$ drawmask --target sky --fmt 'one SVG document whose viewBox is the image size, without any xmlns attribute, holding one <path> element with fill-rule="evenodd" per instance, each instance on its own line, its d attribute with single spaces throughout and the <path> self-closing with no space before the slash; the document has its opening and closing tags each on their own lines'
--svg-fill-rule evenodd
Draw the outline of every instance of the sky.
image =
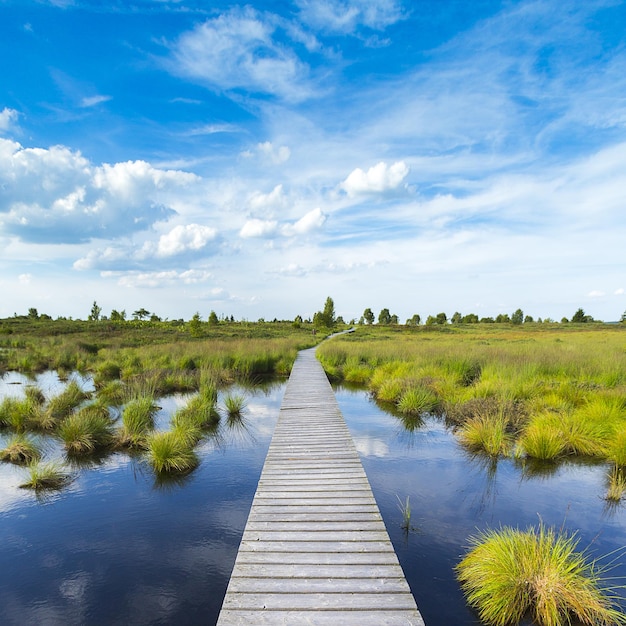
<svg viewBox="0 0 626 626">
<path fill-rule="evenodd" d="M 86 319 L 95 300 L 106 314 L 143 308 L 165 319 L 189 319 L 197 312 L 247 320 L 309 318 L 332 296 L 336 312 L 347 320 L 387 308 L 400 319 L 456 312 L 493 317 L 519 309 L 536 318 L 569 319 L 580 306 L 597 320 L 618 321 L 626 307 L 626 3 L 621 0 L 279 0 L 242 4 L 189 0 L 0 0 L 0 318 L 27 313 L 29 307 L 50 315 Z"/>
</svg>

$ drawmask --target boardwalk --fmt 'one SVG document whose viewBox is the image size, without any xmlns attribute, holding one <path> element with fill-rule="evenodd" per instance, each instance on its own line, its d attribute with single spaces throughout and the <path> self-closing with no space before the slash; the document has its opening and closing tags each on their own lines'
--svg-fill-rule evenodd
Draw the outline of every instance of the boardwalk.
<svg viewBox="0 0 626 626">
<path fill-rule="evenodd" d="M 390 541 L 357 453 L 330 386 L 313 350 L 300 352 L 288 383 L 276 427 L 256 493 L 217 626 L 246 625 L 353 625 L 363 626 L 424 625 Z"/>
</svg>

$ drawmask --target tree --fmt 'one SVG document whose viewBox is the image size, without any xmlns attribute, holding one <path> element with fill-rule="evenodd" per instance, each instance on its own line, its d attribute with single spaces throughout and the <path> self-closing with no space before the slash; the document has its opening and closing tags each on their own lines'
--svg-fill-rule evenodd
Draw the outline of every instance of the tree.
<svg viewBox="0 0 626 626">
<path fill-rule="evenodd" d="M 472 324 L 479 323 L 479 319 L 477 314 L 472 313 L 465 315 L 462 320 L 462 323 L 467 324 Z"/>
<path fill-rule="evenodd" d="M 516 325 L 520 325 L 523 323 L 524 319 L 524 314 L 522 310 L 523 309 L 518 308 L 511 316 L 511 323 L 515 324 Z"/>
<path fill-rule="evenodd" d="M 406 324 L 408 326 L 418 326 L 421 322 L 421 318 L 419 314 L 415 314 L 409 319 L 407 319 Z"/>
<path fill-rule="evenodd" d="M 209 325 L 214 326 L 218 324 L 219 322 L 218 318 L 215 312 L 212 309 L 209 315 L 208 320 Z"/>
<path fill-rule="evenodd" d="M 150 312 L 143 307 L 132 313 L 134 319 L 137 320 L 142 320 L 150 316 Z"/>
<path fill-rule="evenodd" d="M 436 323 L 441 325 L 445 325 L 447 322 L 447 315 L 443 312 L 437 314 L 436 319 Z"/>
<path fill-rule="evenodd" d="M 454 324 L 458 324 L 462 323 L 463 319 L 463 317 L 460 312 L 457 311 L 452 315 L 451 319 L 451 323 Z"/>
<path fill-rule="evenodd" d="M 382 325 L 389 325 L 391 322 L 391 316 L 390 312 L 388 308 L 385 308 L 380 311 L 378 318 L 378 323 Z"/>
<path fill-rule="evenodd" d="M 498 323 L 509 323 L 512 321 L 511 320 L 508 314 L 500 314 L 496 317 L 495 322 Z"/>
<path fill-rule="evenodd" d="M 397 315 L 396 314 L 392 314 L 390 320 L 390 324 L 395 325 L 396 325 L 399 323 L 399 319 Z"/>
<path fill-rule="evenodd" d="M 28 317 L 32 319 L 38 319 L 39 317 L 38 310 L 35 308 L 29 308 L 28 311 Z"/>
<path fill-rule="evenodd" d="M 125 321 L 126 317 L 126 312 L 127 311 L 123 310 L 120 312 L 116 311 L 118 310 L 113 309 L 111 312 L 110 319 L 112 321 L 120 322 Z"/>
<path fill-rule="evenodd" d="M 622 323 L 626 323 L 626 310 L 622 315 L 620 319 L 621 324 Z"/>
<path fill-rule="evenodd" d="M 94 301 L 92 305 L 91 311 L 88 317 L 89 322 L 90 321 L 97 321 L 100 319 L 100 315 L 102 310 L 100 306 L 98 306 L 96 301 Z"/>
<path fill-rule="evenodd" d="M 202 323 L 199 312 L 196 312 L 193 316 L 188 325 L 190 333 L 193 337 L 197 337 L 201 336 L 202 332 Z"/>
<path fill-rule="evenodd" d="M 593 322 L 594 320 L 592 316 L 586 314 L 582 308 L 579 308 L 575 313 L 571 320 L 574 323 L 582 323 Z"/>
<path fill-rule="evenodd" d="M 532 316 L 528 315 L 526 315 L 524 319 L 524 323 L 532 323 L 534 322 L 534 318 Z"/>
<path fill-rule="evenodd" d="M 294 320 L 292 324 L 293 327 L 296 328 L 300 328 L 303 322 L 303 320 L 301 316 L 299 315 L 297 315 Z"/>
<path fill-rule="evenodd" d="M 313 321 L 314 325 L 317 327 L 333 328 L 336 324 L 334 302 L 331 297 L 327 297 L 323 311 L 319 311 L 314 314 Z"/>
<path fill-rule="evenodd" d="M 366 323 L 370 325 L 374 323 L 375 319 L 375 316 L 371 308 L 370 309 L 369 307 L 364 310 L 363 317 Z"/>
</svg>

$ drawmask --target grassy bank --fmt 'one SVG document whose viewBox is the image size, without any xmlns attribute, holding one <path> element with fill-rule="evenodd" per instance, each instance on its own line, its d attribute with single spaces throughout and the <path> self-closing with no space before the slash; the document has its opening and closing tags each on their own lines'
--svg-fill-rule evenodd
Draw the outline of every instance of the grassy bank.
<svg viewBox="0 0 626 626">
<path fill-rule="evenodd" d="M 338 337 L 320 347 L 319 357 L 329 375 L 337 379 L 366 385 L 374 397 L 404 415 L 429 413 L 441 415 L 469 450 L 493 457 L 503 456 L 552 463 L 568 457 L 587 457 L 619 468 L 626 467 L 626 328 L 622 325 L 560 325 L 551 327 L 529 324 L 519 327 L 493 325 L 488 329 L 471 326 L 448 327 L 439 331 L 423 328 L 402 331 L 371 327 L 359 328 L 355 334 Z"/>
</svg>

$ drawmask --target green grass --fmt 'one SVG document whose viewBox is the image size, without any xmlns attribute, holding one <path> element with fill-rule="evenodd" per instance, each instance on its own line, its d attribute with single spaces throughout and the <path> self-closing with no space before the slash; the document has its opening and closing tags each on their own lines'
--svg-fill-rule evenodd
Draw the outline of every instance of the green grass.
<svg viewBox="0 0 626 626">
<path fill-rule="evenodd" d="M 420 415 L 426 413 L 431 413 L 437 410 L 439 403 L 437 396 L 428 388 L 421 386 L 412 386 L 401 393 L 396 405 L 399 412 L 405 414 Z"/>
<path fill-rule="evenodd" d="M 125 406 L 122 413 L 122 423 L 117 432 L 116 437 L 118 445 L 122 447 L 137 448 L 145 448 L 147 444 L 147 437 L 149 433 L 154 427 L 154 417 L 158 409 L 153 397 L 149 395 L 131 399 Z"/>
<path fill-rule="evenodd" d="M 411 521 L 411 510 L 410 499 L 408 495 L 404 501 L 398 496 L 396 496 L 398 500 L 398 507 L 402 515 L 402 519 L 401 528 L 407 531 L 410 529 Z"/>
<path fill-rule="evenodd" d="M 37 424 L 39 417 L 42 413 L 41 406 L 37 403 L 28 398 L 24 398 L 20 399 L 11 397 L 6 397 L 0 404 L 0 425 L 19 433 L 27 431 Z"/>
<path fill-rule="evenodd" d="M 65 448 L 68 454 L 77 456 L 90 455 L 100 450 L 110 447 L 113 443 L 113 428 L 106 407 L 95 405 L 90 405 L 69 417 L 61 423 L 58 429 L 58 434 L 64 443 Z"/>
<path fill-rule="evenodd" d="M 198 465 L 199 461 L 193 449 L 193 445 L 188 431 L 174 430 L 152 434 L 148 439 L 146 455 L 149 463 L 157 473 L 185 473 L 191 471 Z"/>
<path fill-rule="evenodd" d="M 470 605 L 476 609 L 480 618 L 486 625 L 503 626 L 520 623 L 527 614 L 538 626 L 563 626 L 577 619 L 580 623 L 592 626 L 626 624 L 626 616 L 614 605 L 610 589 L 602 578 L 603 573 L 596 563 L 577 550 L 576 536 L 558 532 L 541 524 L 538 528 L 530 528 L 524 531 L 507 527 L 482 533 L 471 540 L 471 549 L 455 569 Z"/>
<path fill-rule="evenodd" d="M 72 380 L 60 394 L 51 398 L 47 406 L 47 412 L 51 419 L 58 422 L 68 417 L 81 403 L 90 398 L 91 394 L 82 390 L 76 381 Z"/>
<path fill-rule="evenodd" d="M 34 462 L 38 461 L 41 457 L 41 453 L 36 444 L 30 438 L 23 434 L 17 434 L 10 439 L 4 449 L 0 453 L 0 460 L 19 465 L 29 465 Z"/>
<path fill-rule="evenodd" d="M 229 417 L 237 417 L 242 414 L 246 407 L 246 401 L 244 396 L 240 394 L 227 394 L 223 399 L 225 411 Z"/>
<path fill-rule="evenodd" d="M 60 463 L 50 462 L 48 463 L 33 463 L 28 468 L 28 478 L 24 483 L 20 484 L 20 488 L 37 490 L 57 490 L 62 488 L 70 482 L 71 477 Z"/>
<path fill-rule="evenodd" d="M 626 475 L 623 467 L 613 466 L 607 476 L 607 491 L 605 495 L 605 500 L 614 503 L 619 503 L 622 499 L 626 490 Z"/>
<path fill-rule="evenodd" d="M 503 416 L 494 417 L 482 415 L 471 418 L 462 425 L 457 434 L 460 442 L 472 452 L 484 453 L 492 457 L 505 456 L 509 454 L 513 443 L 513 438 L 508 429 L 507 419 Z"/>
</svg>

